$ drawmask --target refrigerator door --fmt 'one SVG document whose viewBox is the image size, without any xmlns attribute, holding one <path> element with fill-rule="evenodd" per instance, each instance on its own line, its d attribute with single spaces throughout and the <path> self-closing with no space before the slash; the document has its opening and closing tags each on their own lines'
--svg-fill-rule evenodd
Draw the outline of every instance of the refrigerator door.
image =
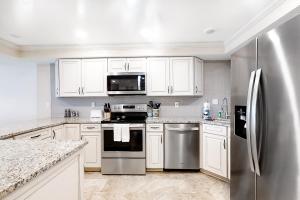
<svg viewBox="0 0 300 200">
<path fill-rule="evenodd" d="M 262 121 L 266 126 L 264 133 L 265 141 L 262 145 L 260 156 L 260 176 L 257 176 L 257 200 L 300 200 L 300 16 L 298 16 L 283 24 L 277 28 L 270 31 L 260 38 L 258 44 L 258 49 L 259 59 L 258 64 L 262 69 L 262 73 L 263 95 L 265 100 L 266 120 Z"/>
<path fill-rule="evenodd" d="M 256 40 L 254 40 L 231 56 L 231 62 L 231 123 L 231 146 L 231 169 L 230 200 L 255 200 L 255 174 L 251 171 L 249 158 L 248 153 L 247 141 L 245 123 L 245 117 L 247 101 L 247 96 L 248 92 L 251 73 L 256 70 L 257 62 L 256 44 Z"/>
</svg>

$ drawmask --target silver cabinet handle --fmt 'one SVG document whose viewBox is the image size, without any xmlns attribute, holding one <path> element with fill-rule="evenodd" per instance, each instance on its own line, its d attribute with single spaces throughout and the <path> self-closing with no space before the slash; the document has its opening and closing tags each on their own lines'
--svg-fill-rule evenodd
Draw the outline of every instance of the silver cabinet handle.
<svg viewBox="0 0 300 200">
<path fill-rule="evenodd" d="M 247 141 L 248 157 L 250 165 L 250 168 L 252 172 L 256 172 L 254 170 L 253 156 L 252 154 L 251 141 L 251 125 L 250 127 L 251 121 L 251 106 L 253 90 L 253 86 L 255 77 L 255 71 L 254 71 L 252 72 L 251 72 L 249 84 L 248 88 L 247 101 L 246 118 L 246 135 Z"/>
<path fill-rule="evenodd" d="M 84 87 L 82 87 L 81 90 L 81 94 L 84 95 Z"/>
<path fill-rule="evenodd" d="M 258 158 L 257 133 L 257 128 L 256 130 L 257 124 L 257 109 L 258 95 L 260 84 L 262 70 L 260 69 L 259 68 L 256 72 L 256 74 L 253 89 L 253 96 L 251 104 L 252 104 L 251 107 L 252 111 L 251 112 L 251 125 L 250 123 L 251 129 L 251 141 L 253 158 L 255 171 L 258 176 L 260 176 L 260 170 Z"/>
<path fill-rule="evenodd" d="M 37 135 L 31 137 L 29 138 L 33 139 L 37 138 L 41 136 L 41 134 Z"/>
<path fill-rule="evenodd" d="M 223 143 L 223 148 L 226 149 L 226 142 L 224 138 Z"/>
<path fill-rule="evenodd" d="M 81 92 L 80 94 L 81 90 L 80 92 L 80 87 L 78 87 L 78 93 L 80 96 Z"/>
<path fill-rule="evenodd" d="M 198 93 L 198 86 L 196 86 L 196 93 Z"/>
<path fill-rule="evenodd" d="M 156 126 L 158 127 L 152 126 L 149 128 L 154 129 L 159 129 L 161 127 Z"/>
<path fill-rule="evenodd" d="M 131 70 L 130 69 L 130 63 L 127 63 L 127 71 Z"/>
<path fill-rule="evenodd" d="M 161 136 L 161 145 L 162 143 L 162 134 Z"/>
<path fill-rule="evenodd" d="M 95 129 L 95 127 L 90 127 L 92 126 L 88 127 L 85 128 L 89 129 Z"/>
<path fill-rule="evenodd" d="M 83 140 L 83 136 L 81 134 L 80 139 Z"/>
<path fill-rule="evenodd" d="M 170 94 L 170 86 L 168 86 L 168 94 Z"/>
<path fill-rule="evenodd" d="M 170 88 L 170 93 L 173 93 L 173 86 L 170 86 L 171 90 Z"/>
<path fill-rule="evenodd" d="M 52 133 L 53 131 L 53 139 L 55 139 L 56 135 L 56 133 L 53 129 Z"/>
</svg>

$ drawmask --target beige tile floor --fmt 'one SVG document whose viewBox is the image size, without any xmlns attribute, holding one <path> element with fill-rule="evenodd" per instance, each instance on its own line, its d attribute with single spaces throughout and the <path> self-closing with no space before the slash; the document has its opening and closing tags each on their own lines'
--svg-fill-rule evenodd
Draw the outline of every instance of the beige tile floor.
<svg viewBox="0 0 300 200">
<path fill-rule="evenodd" d="M 156 172 L 151 172 L 144 176 L 132 176 L 124 175 L 120 176 L 114 175 L 102 175 L 99 173 L 85 173 L 85 185 L 84 194 L 85 200 L 157 200 L 224 200 L 229 200 L 229 184 L 201 173 L 189 173 L 167 172 L 162 173 Z"/>
</svg>

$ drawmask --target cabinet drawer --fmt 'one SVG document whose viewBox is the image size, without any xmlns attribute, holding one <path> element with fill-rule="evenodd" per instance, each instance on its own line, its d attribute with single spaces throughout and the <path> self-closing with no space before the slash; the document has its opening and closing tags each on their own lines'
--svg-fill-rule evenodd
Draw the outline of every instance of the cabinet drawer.
<svg viewBox="0 0 300 200">
<path fill-rule="evenodd" d="M 81 131 L 86 132 L 91 132 L 100 131 L 101 129 L 101 128 L 100 124 L 81 124 Z"/>
<path fill-rule="evenodd" d="M 227 134 L 227 128 L 228 127 L 215 125 L 203 124 L 203 132 L 206 133 L 210 133 L 222 136 L 225 136 L 226 138 Z"/>
<path fill-rule="evenodd" d="M 163 124 L 147 124 L 147 131 L 150 131 L 155 132 L 153 131 L 158 132 L 162 132 L 163 130 Z"/>
<path fill-rule="evenodd" d="M 17 139 L 33 139 L 42 140 L 50 138 L 52 138 L 51 132 L 50 129 L 42 129 L 42 130 L 31 132 L 19 135 L 14 138 Z"/>
</svg>

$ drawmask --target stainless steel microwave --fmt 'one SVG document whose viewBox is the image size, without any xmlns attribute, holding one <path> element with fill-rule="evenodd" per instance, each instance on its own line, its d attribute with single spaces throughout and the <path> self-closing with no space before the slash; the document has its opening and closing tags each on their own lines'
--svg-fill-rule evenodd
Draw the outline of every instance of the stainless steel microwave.
<svg viewBox="0 0 300 200">
<path fill-rule="evenodd" d="M 107 76 L 107 91 L 108 95 L 146 95 L 146 74 L 141 72 L 120 72 L 116 73 L 109 73 Z"/>
</svg>

